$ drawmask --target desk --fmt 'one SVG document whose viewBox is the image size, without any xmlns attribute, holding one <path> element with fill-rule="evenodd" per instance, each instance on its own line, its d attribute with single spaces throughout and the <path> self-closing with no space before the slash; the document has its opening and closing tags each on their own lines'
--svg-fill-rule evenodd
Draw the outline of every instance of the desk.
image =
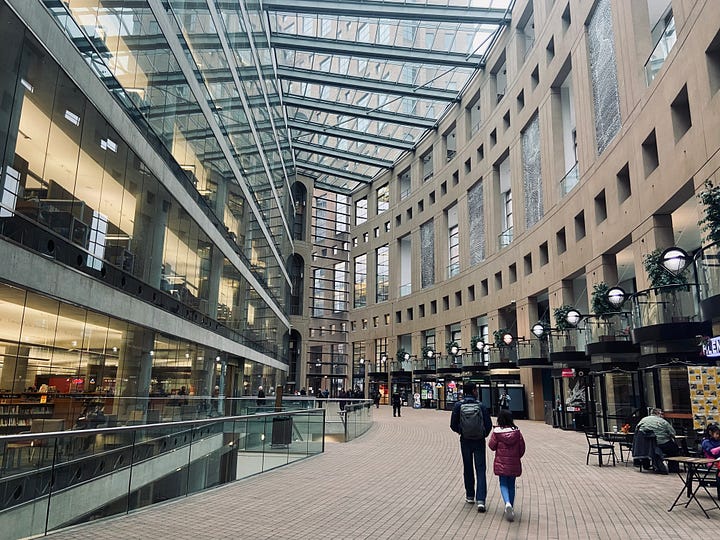
<svg viewBox="0 0 720 540">
<path fill-rule="evenodd" d="M 685 477 L 680 473 L 677 474 L 684 481 L 684 485 L 672 505 L 668 510 L 668 512 L 672 511 L 679 503 L 680 498 L 685 494 L 688 499 L 684 506 L 687 508 L 691 501 L 695 501 L 708 519 L 710 518 L 706 510 L 697 498 L 696 493 L 701 487 L 713 502 L 715 508 L 707 508 L 711 510 L 716 508 L 720 510 L 720 506 L 707 489 L 702 480 L 707 480 L 706 475 L 709 472 L 715 480 L 716 470 L 706 468 L 716 460 L 706 458 L 678 456 L 665 458 L 665 461 L 674 462 L 685 465 L 686 469 Z M 697 480 L 697 485 L 693 490 L 693 482 Z"/>
</svg>

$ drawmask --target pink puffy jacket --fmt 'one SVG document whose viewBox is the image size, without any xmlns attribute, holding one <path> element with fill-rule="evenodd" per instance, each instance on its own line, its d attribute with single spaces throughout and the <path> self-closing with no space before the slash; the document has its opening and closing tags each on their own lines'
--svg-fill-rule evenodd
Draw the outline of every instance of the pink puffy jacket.
<svg viewBox="0 0 720 540">
<path fill-rule="evenodd" d="M 496 452 L 493 465 L 494 474 L 500 476 L 510 476 L 519 477 L 522 473 L 521 458 L 525 452 L 525 444 L 524 439 L 519 429 L 505 428 L 496 427 L 492 432 L 488 444 L 489 448 Z"/>
</svg>

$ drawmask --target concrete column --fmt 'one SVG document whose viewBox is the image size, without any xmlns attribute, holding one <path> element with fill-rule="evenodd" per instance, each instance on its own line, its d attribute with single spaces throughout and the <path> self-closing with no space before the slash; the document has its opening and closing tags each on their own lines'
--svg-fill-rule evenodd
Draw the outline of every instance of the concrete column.
<svg viewBox="0 0 720 540">
<path fill-rule="evenodd" d="M 615 255 L 611 254 L 606 254 L 598 257 L 587 264 L 585 268 L 586 272 L 586 277 L 588 292 L 588 301 L 590 301 L 593 287 L 597 284 L 604 281 L 610 287 L 616 286 L 618 279 L 617 268 Z"/>
<path fill-rule="evenodd" d="M 211 249 L 210 264 L 210 269 L 208 279 L 208 314 L 212 319 L 217 319 L 217 313 L 219 290 L 222 274 L 224 262 L 224 256 L 222 252 L 217 246 L 213 245 Z M 218 174 L 215 179 L 217 183 L 217 187 L 214 212 L 218 218 L 223 220 L 227 198 L 227 181 Z"/>
<path fill-rule="evenodd" d="M 534 338 L 530 330 L 534 324 L 538 322 L 537 301 L 535 297 L 525 297 L 516 301 L 516 311 L 517 337 L 524 337 L 528 339 Z"/>
<path fill-rule="evenodd" d="M 12 345 L 5 347 L 3 358 L 3 367 L 0 371 L 0 390 L 7 391 L 11 393 L 24 391 L 31 384 L 28 384 L 28 358 L 30 351 L 29 347 Z"/>
<path fill-rule="evenodd" d="M 142 201 L 136 201 L 135 226 L 133 233 L 134 244 L 133 248 L 139 259 L 136 264 L 141 264 L 143 269 L 142 279 L 154 287 L 162 289 L 161 284 L 163 273 L 163 259 L 165 232 L 171 203 L 163 198 L 161 194 L 164 190 L 152 193 L 143 189 Z M 170 273 L 171 269 L 166 268 L 166 273 Z"/>
<path fill-rule="evenodd" d="M 147 407 L 147 399 L 149 395 L 153 356 L 151 355 L 154 345 L 154 332 L 143 328 L 136 328 L 130 329 L 124 342 L 124 346 L 120 348 L 116 381 L 115 395 L 122 399 L 114 400 L 113 413 L 118 415 L 118 419 L 124 420 L 129 418 L 131 411 L 136 411 L 134 420 L 140 420 L 139 415 L 143 420 Z"/>
<path fill-rule="evenodd" d="M 669 247 L 674 244 L 674 238 L 671 215 L 664 214 L 651 216 L 642 224 L 632 232 L 634 263 L 636 270 L 636 281 L 638 290 L 643 290 L 650 287 L 649 277 L 644 269 L 643 262 L 643 257 L 656 249 Z"/>
</svg>

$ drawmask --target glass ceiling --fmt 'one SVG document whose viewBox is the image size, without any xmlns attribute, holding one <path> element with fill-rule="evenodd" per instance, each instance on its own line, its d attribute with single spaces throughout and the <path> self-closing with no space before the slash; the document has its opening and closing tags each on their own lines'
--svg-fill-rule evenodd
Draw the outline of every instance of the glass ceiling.
<svg viewBox="0 0 720 540">
<path fill-rule="evenodd" d="M 470 78 L 484 66 L 486 56 L 503 28 L 509 21 L 513 0 L 432 0 L 410 1 L 266 0 L 261 3 L 269 21 L 270 45 L 275 58 L 277 75 L 281 83 L 281 98 L 286 112 L 296 171 L 315 178 L 318 186 L 334 191 L 351 192 L 391 166 L 406 151 L 411 150 L 460 95 Z"/>
</svg>

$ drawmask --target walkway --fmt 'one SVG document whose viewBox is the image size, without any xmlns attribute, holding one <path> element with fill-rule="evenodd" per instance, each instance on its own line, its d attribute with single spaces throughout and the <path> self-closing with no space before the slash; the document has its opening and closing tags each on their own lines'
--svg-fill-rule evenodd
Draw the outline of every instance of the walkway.
<svg viewBox="0 0 720 540">
<path fill-rule="evenodd" d="M 640 473 L 631 466 L 603 467 L 585 465 L 586 443 L 583 434 L 561 431 L 537 422 L 519 422 L 528 446 L 523 475 L 518 482 L 515 523 L 504 522 L 496 476 L 488 475 L 488 512 L 482 515 L 464 501 L 458 439 L 449 429 L 449 412 L 403 409 L 403 418 L 392 418 L 390 407 L 382 406 L 375 414 L 375 426 L 355 442 L 326 444 L 326 453 L 265 474 L 103 522 L 94 522 L 48 536 L 52 539 L 145 539 L 155 537 L 178 539 L 286 539 L 290 538 L 329 539 L 470 539 L 485 538 L 594 539 L 627 538 L 640 539 L 705 537 L 720 524 L 720 511 L 711 512 L 712 520 L 707 520 L 696 505 L 666 512 L 681 486 L 679 477 Z"/>
</svg>

